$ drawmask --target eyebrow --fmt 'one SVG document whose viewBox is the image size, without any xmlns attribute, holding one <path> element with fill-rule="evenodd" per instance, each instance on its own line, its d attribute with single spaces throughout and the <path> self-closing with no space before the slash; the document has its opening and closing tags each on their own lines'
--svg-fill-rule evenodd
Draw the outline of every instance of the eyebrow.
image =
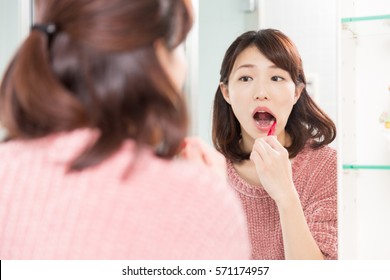
<svg viewBox="0 0 390 280">
<path fill-rule="evenodd" d="M 243 64 L 241 65 L 234 70 L 237 71 L 238 69 L 245 68 L 255 68 L 255 65 L 253 64 Z M 271 65 L 267 68 L 276 69 L 282 69 L 274 64 Z"/>
<path fill-rule="evenodd" d="M 235 69 L 237 70 L 241 68 L 253 68 L 256 66 L 252 64 L 245 64 L 241 65 Z"/>
</svg>

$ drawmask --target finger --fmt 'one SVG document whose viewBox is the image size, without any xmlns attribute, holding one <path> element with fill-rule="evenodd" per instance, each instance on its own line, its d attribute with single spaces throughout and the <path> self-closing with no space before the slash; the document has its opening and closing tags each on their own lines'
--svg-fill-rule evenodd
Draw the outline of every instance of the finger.
<svg viewBox="0 0 390 280">
<path fill-rule="evenodd" d="M 200 150 L 197 146 L 192 143 L 187 142 L 181 153 L 182 156 L 186 159 L 191 161 L 200 163 L 204 164 L 203 157 L 203 156 Z"/>
<path fill-rule="evenodd" d="M 275 150 L 279 152 L 284 151 L 282 150 L 286 150 L 285 149 L 282 144 L 278 141 L 276 136 L 269 136 L 262 138 L 264 141 L 266 143 Z"/>
<path fill-rule="evenodd" d="M 206 143 L 201 139 L 197 137 L 191 139 L 192 142 L 197 143 L 195 144 L 199 146 L 198 147 L 202 150 L 202 152 L 206 154 L 211 152 L 212 153 L 216 151 L 213 147 Z"/>
<path fill-rule="evenodd" d="M 285 147 L 278 141 L 276 137 L 272 136 L 267 137 L 263 138 L 266 143 L 272 148 L 275 153 L 275 155 L 277 155 L 283 158 L 289 158 L 289 153 Z"/>
<path fill-rule="evenodd" d="M 203 158 L 206 164 L 211 165 L 215 163 L 216 162 L 221 162 L 221 161 L 225 162 L 225 160 L 224 156 L 211 146 L 204 142 L 204 141 L 197 137 L 192 137 L 188 138 L 188 143 L 190 143 L 197 147 Z"/>
<path fill-rule="evenodd" d="M 262 172 L 263 168 L 263 167 L 265 164 L 263 159 L 259 153 L 257 151 L 253 150 L 250 155 L 250 159 L 255 165 L 257 170 L 258 170 Z"/>
<path fill-rule="evenodd" d="M 200 139 L 196 137 L 186 138 L 186 144 L 187 148 L 185 150 L 189 155 L 188 157 L 193 161 L 201 163 L 209 168 L 214 172 L 223 178 L 226 179 L 227 174 L 226 161 L 224 156 L 212 147 L 207 144 Z"/>
<path fill-rule="evenodd" d="M 271 146 L 263 139 L 265 138 L 258 138 L 260 139 L 256 139 L 253 149 L 257 151 L 261 156 L 263 159 L 264 160 L 270 159 L 268 158 L 276 153 L 275 152 Z"/>
</svg>

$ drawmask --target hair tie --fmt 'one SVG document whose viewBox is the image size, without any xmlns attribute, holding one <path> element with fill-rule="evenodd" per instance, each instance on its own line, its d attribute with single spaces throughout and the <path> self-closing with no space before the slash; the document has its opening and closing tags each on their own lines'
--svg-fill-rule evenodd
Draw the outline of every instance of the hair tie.
<svg viewBox="0 0 390 280">
<path fill-rule="evenodd" d="M 37 30 L 47 35 L 47 36 L 51 36 L 55 33 L 57 29 L 55 24 L 51 23 L 49 24 L 34 24 L 31 28 L 31 30 Z"/>
</svg>

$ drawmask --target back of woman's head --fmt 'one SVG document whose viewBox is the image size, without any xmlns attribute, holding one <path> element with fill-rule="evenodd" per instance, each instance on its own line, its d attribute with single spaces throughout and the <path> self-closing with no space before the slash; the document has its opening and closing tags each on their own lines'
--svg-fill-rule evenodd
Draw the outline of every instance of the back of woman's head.
<svg viewBox="0 0 390 280">
<path fill-rule="evenodd" d="M 292 143 L 287 149 L 291 157 L 294 157 L 302 150 L 309 140 L 311 147 L 318 148 L 330 143 L 336 138 L 336 127 L 332 120 L 315 103 L 311 98 L 305 88 L 306 80 L 300 55 L 295 45 L 285 34 L 278 30 L 274 29 L 262 29 L 258 31 L 248 31 L 239 36 L 230 46 L 226 52 L 223 60 L 220 72 L 220 82 L 228 85 L 230 75 L 237 57 L 248 47 L 254 46 L 266 57 L 278 67 L 288 72 L 296 86 L 304 87 L 297 102 L 293 107 L 287 123 L 285 129 L 291 138 Z M 224 99 L 219 86 L 215 94 L 213 113 L 213 142 L 217 149 L 229 159 L 233 161 L 238 161 L 250 158 L 249 154 L 241 150 L 240 142 L 241 138 L 240 133 L 241 133 L 240 124 L 235 116 L 231 107 Z"/>
<path fill-rule="evenodd" d="M 11 62 L 4 76 L 0 91 L 0 122 L 6 127 L 10 139 L 28 139 L 42 137 L 53 133 L 73 130 L 78 128 L 89 127 L 97 130 L 99 137 L 95 143 L 72 163 L 71 170 L 77 170 L 99 163 L 117 150 L 125 139 L 132 138 L 141 146 L 151 146 L 159 157 L 170 158 L 176 153 L 187 131 L 187 117 L 184 101 L 161 64 L 156 53 L 155 43 L 161 41 L 168 50 L 172 50 L 184 40 L 193 23 L 187 0 L 36 0 L 37 23 L 46 26 L 52 23 L 56 31 L 46 34 L 37 29 L 33 29 Z"/>
</svg>

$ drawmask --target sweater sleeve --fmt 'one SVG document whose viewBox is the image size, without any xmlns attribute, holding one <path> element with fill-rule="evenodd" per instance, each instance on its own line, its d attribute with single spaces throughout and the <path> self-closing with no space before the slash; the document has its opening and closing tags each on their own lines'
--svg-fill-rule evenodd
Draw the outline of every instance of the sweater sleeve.
<svg viewBox="0 0 390 280">
<path fill-rule="evenodd" d="M 337 222 L 337 158 L 336 151 L 330 148 L 326 148 L 321 151 L 317 157 L 311 159 L 315 161 L 311 166 L 317 166 L 314 170 L 310 170 L 312 175 L 309 181 L 311 193 L 308 194 L 307 203 L 304 207 L 304 211 L 310 230 L 320 249 L 324 255 L 325 259 L 337 259 L 338 255 Z"/>
</svg>

